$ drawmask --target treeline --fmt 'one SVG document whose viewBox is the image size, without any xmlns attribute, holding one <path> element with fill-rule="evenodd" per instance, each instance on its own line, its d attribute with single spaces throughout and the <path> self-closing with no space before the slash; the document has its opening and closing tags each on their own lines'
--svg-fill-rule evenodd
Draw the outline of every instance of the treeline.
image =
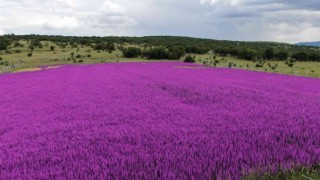
<svg viewBox="0 0 320 180">
<path fill-rule="evenodd" d="M 122 47 L 119 48 L 122 52 L 124 56 L 124 57 L 129 58 L 144 57 L 150 59 L 164 59 L 177 60 L 186 55 L 186 48 L 182 46 L 175 46 L 167 47 L 161 46 L 159 47 L 146 48 L 143 50 L 140 48 L 134 47 L 130 47 L 126 48 Z"/>
<path fill-rule="evenodd" d="M 284 43 L 266 42 L 254 42 L 232 41 L 222 41 L 218 40 L 170 36 L 157 36 L 135 37 L 94 37 L 57 36 L 37 35 L 5 35 L 0 37 L 0 50 L 6 50 L 11 45 L 21 40 L 26 40 L 30 42 L 31 46 L 41 48 L 41 41 L 51 41 L 62 47 L 71 46 L 71 47 L 84 46 L 89 46 L 96 50 L 103 50 L 111 52 L 117 48 L 119 48 L 123 53 L 125 57 L 136 57 L 141 56 L 152 59 L 178 59 L 187 53 L 194 54 L 203 54 L 209 52 L 223 56 L 234 56 L 242 59 L 251 60 L 286 60 L 290 58 L 300 61 L 320 61 L 320 48 L 315 47 L 299 46 Z M 126 48 L 126 47 L 136 46 L 134 48 Z"/>
<path fill-rule="evenodd" d="M 301 51 L 290 54 L 287 50 L 280 49 L 280 50 L 275 49 L 271 48 L 268 48 L 263 51 L 259 51 L 252 49 L 246 48 L 248 49 L 240 49 L 230 48 L 232 49 L 224 48 L 217 48 L 215 51 L 214 49 L 215 53 L 216 53 L 222 56 L 228 56 L 228 55 L 237 57 L 241 59 L 250 60 L 280 60 L 284 61 L 288 59 L 289 58 L 299 61 L 320 61 L 320 52 L 318 51 Z"/>
</svg>

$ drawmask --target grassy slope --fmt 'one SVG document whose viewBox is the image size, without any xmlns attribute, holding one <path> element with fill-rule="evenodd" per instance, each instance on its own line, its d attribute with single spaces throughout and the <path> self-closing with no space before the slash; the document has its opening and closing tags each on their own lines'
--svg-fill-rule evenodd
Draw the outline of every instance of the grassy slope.
<svg viewBox="0 0 320 180">
<path fill-rule="evenodd" d="M 70 56 L 71 52 L 75 52 L 75 56 L 78 54 L 85 56 L 88 54 L 92 55 L 89 59 L 88 57 L 77 59 L 76 60 L 84 59 L 84 63 L 97 63 L 106 62 L 129 61 L 145 61 L 145 59 L 137 58 L 132 59 L 128 59 L 121 57 L 122 53 L 118 50 L 115 51 L 111 54 L 105 51 L 100 51 L 100 54 L 89 47 L 79 47 L 79 51 L 77 53 L 77 48 L 73 48 L 68 47 L 64 49 L 56 46 L 55 51 L 50 51 L 51 42 L 41 42 L 45 46 L 41 49 L 36 48 L 33 52 L 33 56 L 28 58 L 27 54 L 31 51 L 28 48 L 28 43 L 25 41 L 21 41 L 20 43 L 24 44 L 24 47 L 12 48 L 11 47 L 9 51 L 13 54 L 6 54 L 3 50 L 0 54 L 4 61 L 8 61 L 11 63 L 16 63 L 22 60 L 26 62 L 22 65 L 13 69 L 11 67 L 10 71 L 15 71 L 30 68 L 34 68 L 40 66 L 50 65 L 65 64 L 74 64 L 73 60 L 69 61 L 67 60 Z M 270 64 L 273 65 L 276 63 L 278 64 L 278 68 L 276 70 L 277 73 L 287 74 L 320 78 L 320 63 L 316 62 L 299 62 L 295 63 L 294 67 L 290 68 L 282 61 L 271 61 Z M 247 69 L 252 70 L 259 71 L 263 71 L 274 72 L 266 65 L 262 68 L 255 68 L 256 63 L 251 61 L 242 60 L 232 57 L 216 57 L 220 62 L 216 67 L 228 67 L 230 61 L 238 66 L 233 68 Z M 196 55 L 197 62 L 201 64 L 204 60 L 208 61 L 212 59 L 210 55 Z M 3 70 L 4 66 L 0 66 L 0 74 Z M 15 50 L 21 50 L 21 53 L 16 53 Z"/>
<path fill-rule="evenodd" d="M 318 62 L 296 62 L 293 68 L 289 67 L 285 63 L 284 61 L 270 61 L 270 65 L 278 64 L 278 66 L 275 72 L 285 74 L 303 76 L 313 77 L 320 78 L 320 63 Z M 257 71 L 261 71 L 274 72 L 271 68 L 268 67 L 266 62 L 263 68 L 257 68 L 254 66 L 258 63 L 251 61 L 243 60 L 232 57 L 217 57 L 216 59 L 220 61 L 221 62 L 217 64 L 217 67 L 228 67 L 229 62 L 235 63 L 238 66 L 233 68 L 247 69 Z M 202 63 L 203 61 L 207 61 L 211 59 L 211 55 L 196 55 L 196 59 L 198 63 Z M 249 65 L 249 68 L 246 66 Z"/>
</svg>

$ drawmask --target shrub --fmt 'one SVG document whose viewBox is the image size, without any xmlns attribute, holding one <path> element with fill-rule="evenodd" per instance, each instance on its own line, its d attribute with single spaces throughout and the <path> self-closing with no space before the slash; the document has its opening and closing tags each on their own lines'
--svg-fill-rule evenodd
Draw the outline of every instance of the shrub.
<svg viewBox="0 0 320 180">
<path fill-rule="evenodd" d="M 168 59 L 169 55 L 169 51 L 164 47 L 156 47 L 158 48 L 153 48 L 148 50 L 146 53 L 147 58 L 150 59 Z"/>
<path fill-rule="evenodd" d="M 126 48 L 122 49 L 122 54 L 123 52 L 124 57 L 129 58 L 135 58 L 141 55 L 142 55 L 142 50 L 140 48 L 132 47 L 128 47 L 130 48 Z"/>
<path fill-rule="evenodd" d="M 189 63 L 195 63 L 196 62 L 194 58 L 190 55 L 189 54 L 186 58 L 185 56 L 184 62 Z"/>
<path fill-rule="evenodd" d="M 83 63 L 85 61 L 81 59 L 82 60 L 78 60 L 78 63 Z"/>
<path fill-rule="evenodd" d="M 28 57 L 31 57 L 33 54 L 32 53 L 28 53 Z"/>
<path fill-rule="evenodd" d="M 15 42 L 14 45 L 14 47 L 19 47 L 20 45 L 20 43 L 19 42 Z"/>
<path fill-rule="evenodd" d="M 76 54 L 76 58 L 81 58 L 81 55 L 78 54 L 77 56 Z"/>
<path fill-rule="evenodd" d="M 91 56 L 91 54 L 88 54 L 87 57 L 90 58 Z"/>
<path fill-rule="evenodd" d="M 55 50 L 55 46 L 50 46 L 50 50 L 53 51 Z"/>
</svg>

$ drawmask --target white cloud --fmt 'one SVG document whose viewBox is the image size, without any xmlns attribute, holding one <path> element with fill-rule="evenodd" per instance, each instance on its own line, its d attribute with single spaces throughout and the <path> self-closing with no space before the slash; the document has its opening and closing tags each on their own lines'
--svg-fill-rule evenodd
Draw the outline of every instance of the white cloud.
<svg viewBox="0 0 320 180">
<path fill-rule="evenodd" d="M 194 0 L 190 1 L 176 0 L 65 0 L 0 0 L 1 7 L 0 16 L 0 29 L 2 33 L 31 34 L 29 33 L 39 34 L 89 35 L 177 35 L 236 40 L 254 40 L 295 42 L 299 41 L 320 40 L 319 35 L 320 21 L 318 17 L 320 16 L 320 2 L 317 0 L 302 1 L 298 0 Z"/>
<path fill-rule="evenodd" d="M 1 5 L 7 7 L 2 11 L 0 11 L 0 17 L 2 16 L 6 18 L 0 18 L 0 28 L 10 32 L 19 34 L 32 33 L 36 34 L 40 32 L 51 34 L 85 35 L 120 35 L 121 33 L 126 34 L 124 27 L 128 28 L 137 25 L 137 22 L 132 18 L 126 15 L 125 8 L 111 0 L 99 1 L 92 2 L 88 0 L 79 1 L 77 0 L 51 0 L 47 1 L 37 0 L 15 0 L 11 1 L 5 0 L 0 0 Z"/>
<path fill-rule="evenodd" d="M 241 2 L 241 0 L 200 0 L 201 5 L 202 4 L 209 3 L 211 5 L 217 5 L 226 4 L 234 6 L 239 5 Z"/>
<path fill-rule="evenodd" d="M 1 29 L 0 30 L 0 35 L 4 35 L 5 33 L 5 31 Z"/>
</svg>

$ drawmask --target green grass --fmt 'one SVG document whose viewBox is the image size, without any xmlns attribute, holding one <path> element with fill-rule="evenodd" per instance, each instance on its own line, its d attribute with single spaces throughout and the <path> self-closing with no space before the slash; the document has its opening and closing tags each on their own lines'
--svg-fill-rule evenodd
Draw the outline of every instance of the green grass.
<svg viewBox="0 0 320 180">
<path fill-rule="evenodd" d="M 311 77 L 320 78 L 320 63 L 318 62 L 295 62 L 293 67 L 288 67 L 288 65 L 284 62 L 286 61 L 269 61 L 265 63 L 264 67 L 260 68 L 256 67 L 257 62 L 250 61 L 238 59 L 234 57 L 224 57 L 218 56 L 217 55 L 216 60 L 221 61 L 215 66 L 218 67 L 228 67 L 229 63 L 232 63 L 236 65 L 231 68 L 247 69 L 248 70 L 259 71 L 277 73 L 293 75 L 298 76 L 304 76 Z M 205 60 L 209 66 L 213 66 L 214 65 L 209 62 L 213 62 L 213 55 L 196 55 L 196 59 L 197 63 L 202 63 L 202 65 Z M 272 66 L 273 66 L 278 63 L 278 67 L 274 70 L 273 70 L 267 65 L 268 63 Z"/>
<path fill-rule="evenodd" d="M 111 53 L 104 51 L 99 52 L 89 47 L 83 46 L 85 47 L 78 46 L 78 48 L 72 48 L 69 46 L 63 49 L 51 42 L 47 42 L 43 41 L 42 44 L 44 45 L 42 49 L 36 48 L 33 52 L 32 58 L 27 56 L 30 51 L 28 41 L 21 41 L 19 42 L 25 46 L 15 48 L 11 47 L 7 50 L 11 52 L 11 54 L 9 54 L 4 51 L 0 51 L 0 57 L 5 61 L 9 61 L 9 66 L 0 65 L 0 73 L 4 71 L 4 69 L 11 72 L 23 69 L 35 68 L 41 66 L 72 64 L 78 64 L 73 62 L 73 60 L 67 60 L 70 58 L 73 51 L 75 57 L 79 54 L 83 56 L 92 55 L 89 57 L 75 58 L 76 61 L 83 60 L 84 64 L 98 63 L 115 62 L 149 61 L 142 58 L 137 58 L 129 59 L 122 57 L 122 53 L 118 50 Z M 284 61 L 269 61 L 270 65 L 278 64 L 277 68 L 273 70 L 266 64 L 261 68 L 255 67 L 257 63 L 252 61 L 241 60 L 234 57 L 223 57 L 217 56 L 216 58 L 219 62 L 215 67 L 228 67 L 229 63 L 234 64 L 233 68 L 245 69 L 250 70 L 285 74 L 320 78 L 320 62 L 296 62 L 292 68 L 287 65 Z M 208 54 L 204 55 L 195 55 L 197 62 L 201 64 L 205 61 L 208 66 L 213 66 L 213 55 Z M 21 64 L 13 68 L 11 64 L 17 64 L 21 60 L 26 63 Z M 51 44 L 55 46 L 55 50 L 51 52 L 50 48 Z M 131 46 L 140 47 L 136 45 L 126 45 Z M 16 52 L 17 50 L 22 52 Z"/>
<path fill-rule="evenodd" d="M 258 179 L 267 180 L 320 180 L 320 165 L 318 165 L 311 168 L 301 168 L 289 171 L 281 172 L 276 175 L 268 174 L 257 175 L 257 174 L 249 176 L 242 178 L 245 180 L 254 180 Z"/>
<path fill-rule="evenodd" d="M 21 41 L 20 43 L 24 44 L 24 47 L 13 48 L 9 48 L 10 54 L 9 54 L 4 51 L 0 51 L 0 56 L 3 60 L 2 61 L 9 61 L 9 66 L 0 65 L 0 74 L 3 68 L 10 69 L 10 71 L 17 71 L 23 69 L 35 68 L 41 66 L 59 65 L 70 64 L 75 64 L 71 58 L 71 53 L 73 52 L 75 57 L 78 55 L 85 56 L 80 58 L 73 58 L 77 61 L 82 60 L 84 64 L 99 63 L 112 62 L 145 61 L 145 60 L 137 58 L 129 59 L 122 57 L 122 53 L 118 50 L 111 53 L 104 51 L 97 51 L 87 46 L 75 48 L 67 47 L 63 49 L 55 45 L 50 42 L 41 42 L 45 45 L 41 49 L 37 48 L 32 52 L 32 56 L 28 58 L 28 54 L 32 51 L 28 48 L 29 44 L 25 41 Z M 25 62 L 21 66 L 13 68 L 11 64 L 16 64 L 22 61 Z M 56 46 L 54 51 L 49 50 L 51 45 Z M 86 57 L 89 53 L 92 57 Z M 17 54 L 17 50 L 22 51 Z"/>
</svg>

